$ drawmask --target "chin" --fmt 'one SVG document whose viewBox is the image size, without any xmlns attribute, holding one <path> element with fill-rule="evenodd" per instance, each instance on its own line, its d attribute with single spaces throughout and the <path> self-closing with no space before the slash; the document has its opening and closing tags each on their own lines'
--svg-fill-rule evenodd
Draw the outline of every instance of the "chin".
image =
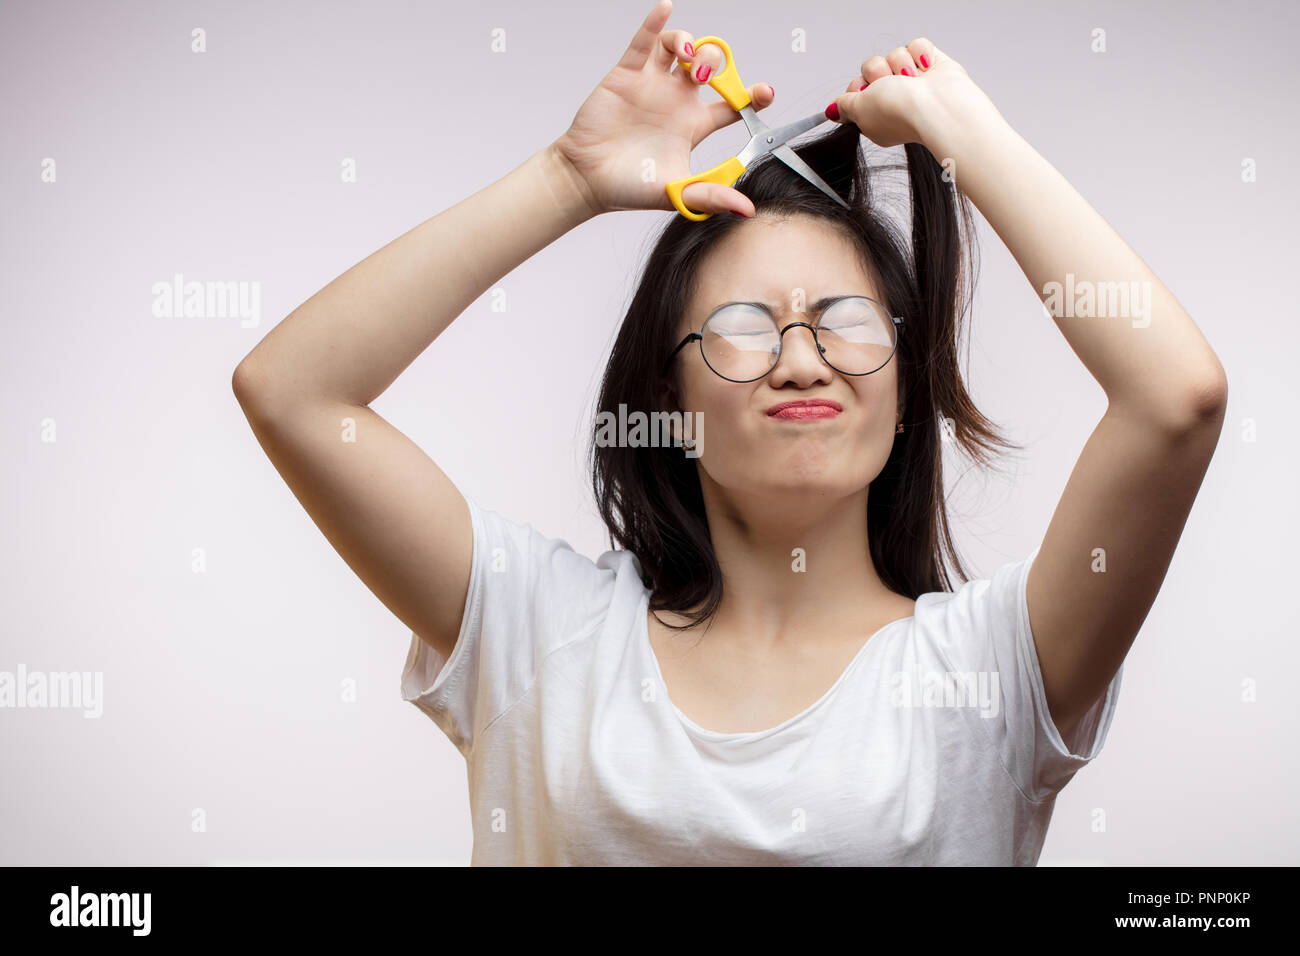
<svg viewBox="0 0 1300 956">
<path fill-rule="evenodd" d="M 867 487 L 862 481 L 860 472 L 844 467 L 841 462 L 830 468 L 822 463 L 790 461 L 786 467 L 769 470 L 759 475 L 751 474 L 745 484 L 753 492 L 761 494 L 784 494 L 831 499 L 846 497 L 863 490 Z"/>
</svg>

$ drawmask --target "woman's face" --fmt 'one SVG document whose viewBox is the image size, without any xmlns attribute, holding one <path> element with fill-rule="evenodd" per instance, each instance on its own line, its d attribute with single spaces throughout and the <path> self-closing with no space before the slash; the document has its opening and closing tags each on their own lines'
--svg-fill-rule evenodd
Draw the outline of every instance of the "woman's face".
<svg viewBox="0 0 1300 956">
<path fill-rule="evenodd" d="M 779 361 L 765 378 L 741 384 L 717 376 L 702 359 L 698 341 L 692 343 L 674 358 L 681 389 L 680 408 L 702 415 L 701 481 L 718 485 L 724 494 L 741 497 L 796 493 L 836 498 L 860 492 L 880 473 L 890 453 L 898 420 L 898 353 L 880 370 L 868 375 L 843 375 L 820 358 L 810 329 L 797 326 L 784 333 Z M 781 329 L 794 321 L 819 322 L 813 304 L 824 297 L 862 295 L 886 304 L 851 240 L 824 221 L 798 216 L 784 220 L 761 215 L 736 227 L 707 254 L 700 267 L 697 288 L 680 323 L 675 343 L 691 331 L 700 332 L 705 319 L 722 304 L 741 300 L 768 303 Z M 837 416 L 809 419 L 773 417 L 768 411 L 779 403 L 812 399 L 831 399 L 843 408 Z M 800 296 L 800 289 L 805 312 L 793 310 Z"/>
</svg>

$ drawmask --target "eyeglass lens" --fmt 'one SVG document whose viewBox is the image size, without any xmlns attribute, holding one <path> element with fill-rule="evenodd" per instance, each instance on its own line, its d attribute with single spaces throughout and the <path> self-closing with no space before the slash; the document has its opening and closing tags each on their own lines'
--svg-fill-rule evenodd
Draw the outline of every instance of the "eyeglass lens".
<svg viewBox="0 0 1300 956">
<path fill-rule="evenodd" d="M 713 371 L 725 378 L 737 381 L 756 380 L 769 372 L 778 361 L 782 342 L 780 327 L 774 317 L 764 309 L 737 302 L 712 314 L 703 327 L 701 345 L 704 358 Z M 816 335 L 825 361 L 835 369 L 847 374 L 869 374 L 887 363 L 896 345 L 895 324 L 880 305 L 864 297 L 849 297 L 835 302 L 822 312 Z"/>
</svg>

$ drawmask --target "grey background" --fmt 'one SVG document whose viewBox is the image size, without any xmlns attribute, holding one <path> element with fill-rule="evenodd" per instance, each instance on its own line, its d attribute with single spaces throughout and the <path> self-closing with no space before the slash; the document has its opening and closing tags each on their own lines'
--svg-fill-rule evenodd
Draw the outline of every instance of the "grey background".
<svg viewBox="0 0 1300 956">
<path fill-rule="evenodd" d="M 233 367 L 274 324 L 338 274 L 405 231 L 500 177 L 561 133 L 653 4 L 621 1 L 559 6 L 529 3 L 5 3 L 0 9 L 0 301 L 4 301 L 0 433 L 0 669 L 103 672 L 104 714 L 0 708 L 0 863 L 104 865 L 279 861 L 468 861 L 471 846 L 464 762 L 439 729 L 397 693 L 410 632 L 349 572 L 262 454 L 229 389 Z M 1061 793 L 1041 862 L 1106 864 L 1291 864 L 1298 863 L 1295 562 L 1296 252 L 1295 8 L 1283 3 L 730 3 L 681 0 L 668 24 L 728 39 L 746 82 L 772 82 L 780 121 L 825 107 L 867 57 L 924 34 L 964 65 L 1011 123 L 1089 199 L 1184 304 L 1222 359 L 1231 387 L 1224 435 L 1162 591 L 1129 657 L 1116 719 L 1102 755 Z M 594 557 L 607 546 L 581 464 L 598 374 L 652 231 L 667 213 L 609 214 L 574 231 L 504 278 L 506 313 L 479 299 L 373 406 L 433 456 L 465 493 Z M 983 224 L 982 274 L 972 325 L 970 379 L 977 404 L 1029 450 L 991 476 L 949 474 L 960 541 L 978 577 L 1036 547 L 1104 400 L 1001 243 Z M 180 271 L 189 279 L 260 281 L 262 320 L 154 318 L 151 287 Z M 744 139 L 737 124 L 696 149 L 695 169 L 733 154 Z M 359 182 L 339 182 L 343 158 L 356 158 Z M 207 53 L 191 53 L 192 28 L 206 29 Z M 507 52 L 490 52 L 492 29 L 506 30 Z M 57 183 L 41 182 L 43 159 L 56 159 Z M 807 31 L 807 53 L 790 52 L 794 29 Z M 1107 31 L 1106 53 L 1089 50 L 1095 27 Z M 1241 182 L 1243 159 L 1257 162 L 1258 182 Z M 205 549 L 207 572 L 191 571 L 192 549 Z M 357 702 L 341 700 L 342 681 L 356 681 Z M 1243 681 L 1257 681 L 1257 702 L 1243 702 Z"/>
</svg>

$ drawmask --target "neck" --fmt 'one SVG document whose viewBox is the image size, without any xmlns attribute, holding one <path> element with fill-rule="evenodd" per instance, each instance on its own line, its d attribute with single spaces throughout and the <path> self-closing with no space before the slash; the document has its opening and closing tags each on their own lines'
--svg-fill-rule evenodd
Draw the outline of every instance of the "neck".
<svg viewBox="0 0 1300 956">
<path fill-rule="evenodd" d="M 910 613 L 911 600 L 888 589 L 878 575 L 868 547 L 868 487 L 840 499 L 808 495 L 768 497 L 726 492 L 706 480 L 702 486 L 712 541 L 724 577 L 724 594 L 709 632 L 734 636 L 751 646 L 862 639 L 886 623 Z"/>
</svg>

